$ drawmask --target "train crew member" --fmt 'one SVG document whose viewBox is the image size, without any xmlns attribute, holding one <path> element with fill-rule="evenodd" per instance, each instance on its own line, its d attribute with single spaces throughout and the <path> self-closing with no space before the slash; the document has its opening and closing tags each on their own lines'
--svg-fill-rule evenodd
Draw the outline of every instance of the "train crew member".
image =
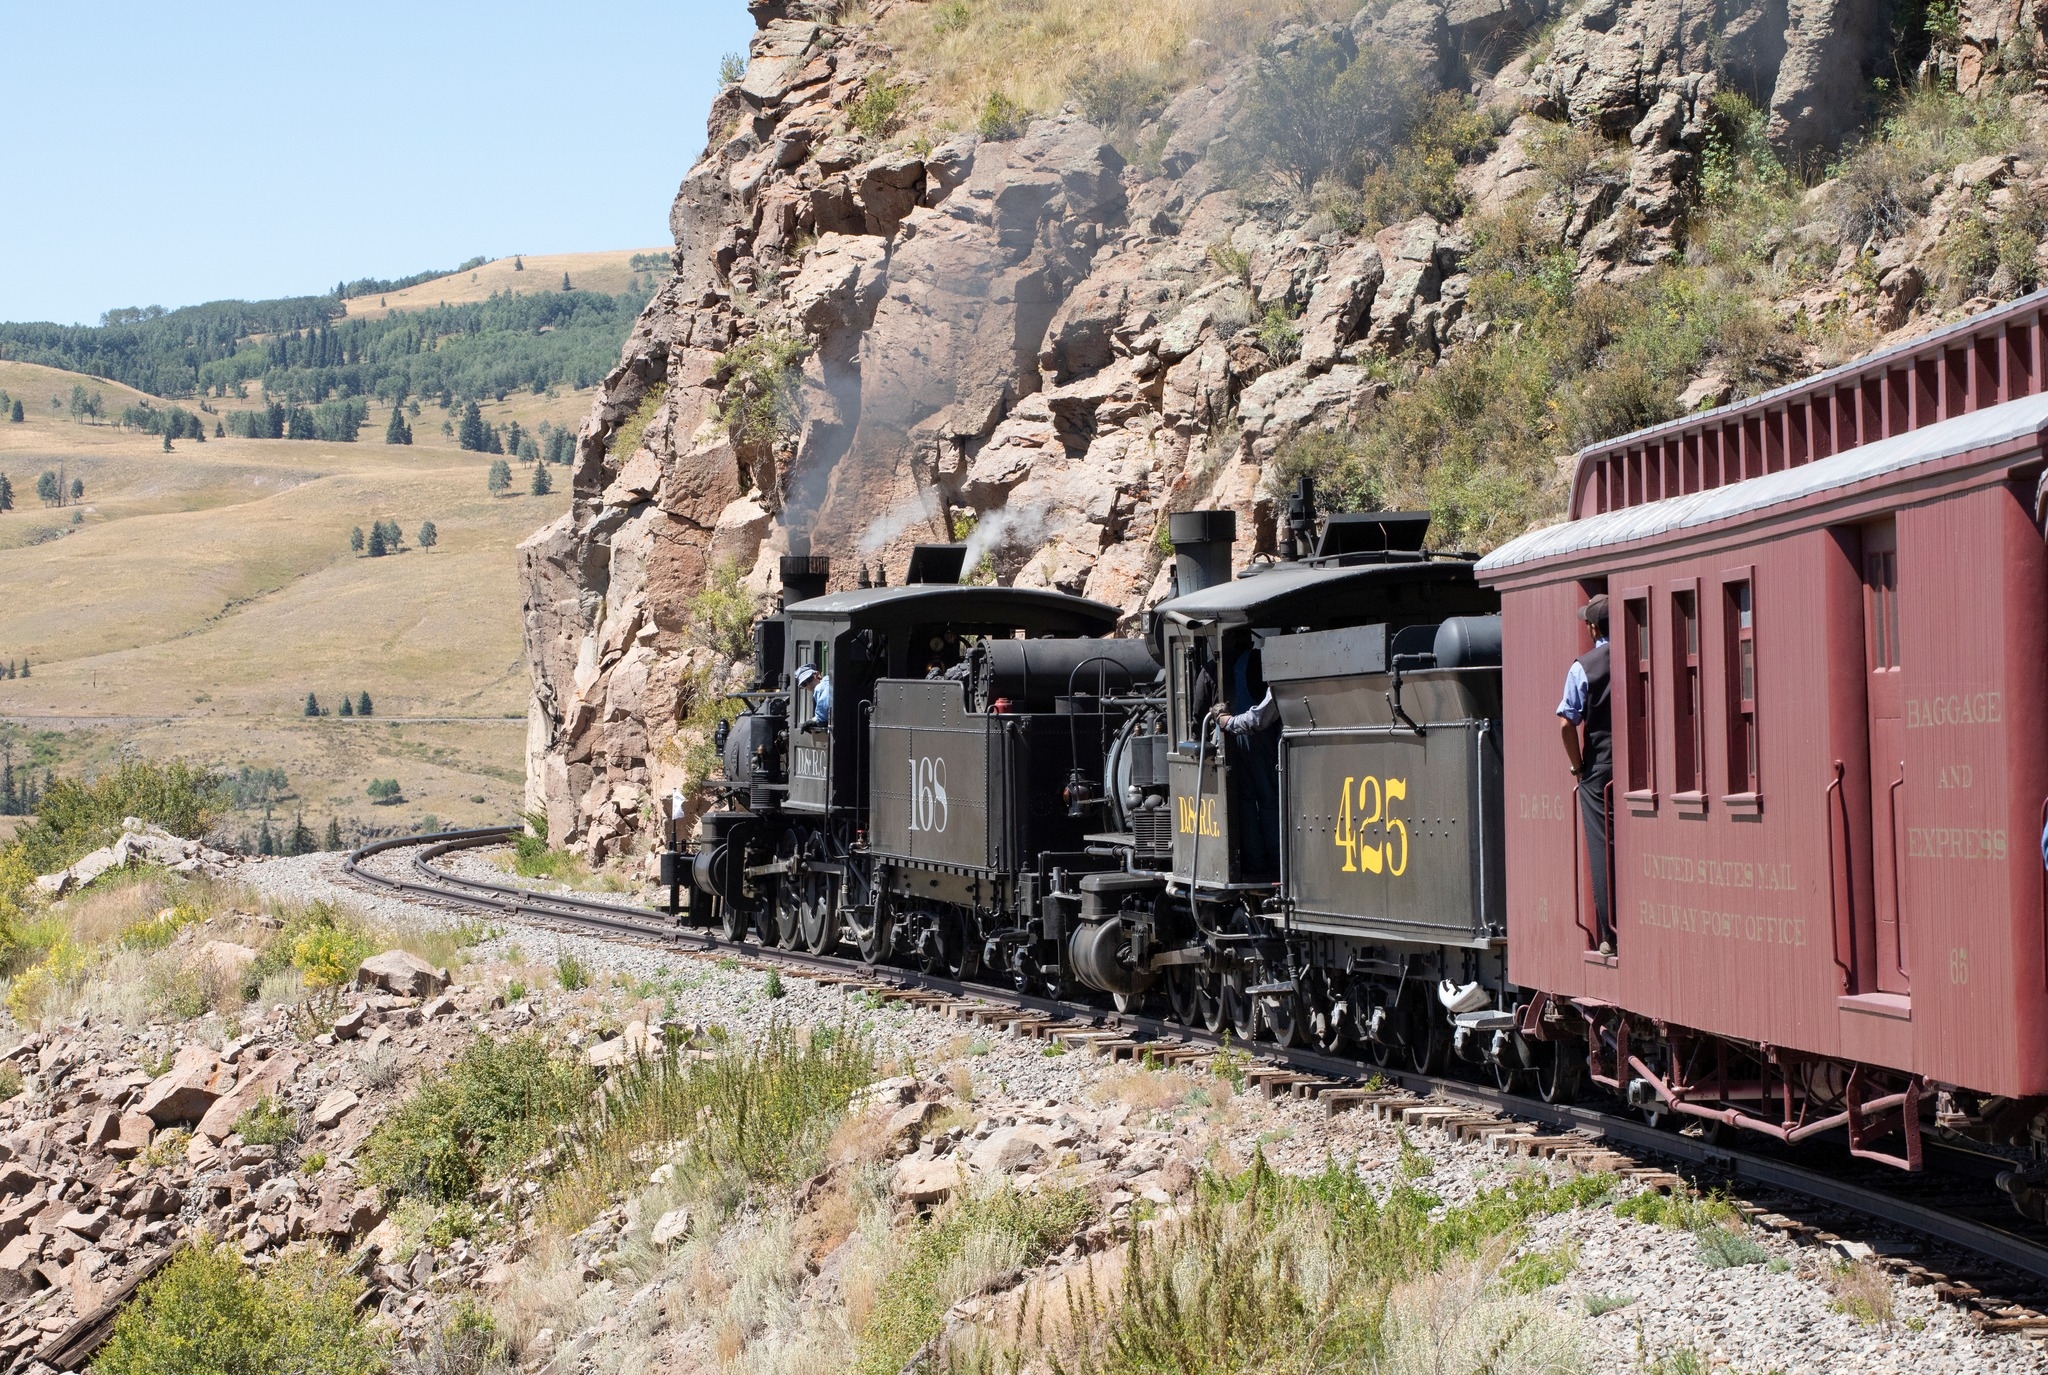
<svg viewBox="0 0 2048 1375">
<path fill-rule="evenodd" d="M 1615 951 L 1616 935 L 1610 910 L 1611 857 L 1608 845 L 1609 822 L 1606 795 L 1612 772 L 1608 598 L 1598 593 L 1581 610 L 1579 616 L 1592 630 L 1596 644 L 1572 663 L 1566 675 L 1563 697 L 1557 709 L 1565 753 L 1578 784 L 1579 803 L 1591 873 L 1600 953 L 1609 956 Z"/>
<path fill-rule="evenodd" d="M 1221 706 L 1215 707 L 1214 717 L 1236 746 L 1231 777 L 1242 825 L 1243 843 L 1242 856 L 1247 874 L 1262 875 L 1278 873 L 1277 846 L 1278 811 L 1277 784 L 1277 752 L 1280 718 L 1273 694 L 1269 686 L 1258 703 L 1234 715 Z"/>
<path fill-rule="evenodd" d="M 813 683 L 817 684 L 812 692 L 812 716 L 808 724 L 821 727 L 829 725 L 831 712 L 832 692 L 830 679 L 821 674 L 814 664 L 804 664 L 799 667 L 795 675 L 795 684 L 800 690 Z"/>
</svg>

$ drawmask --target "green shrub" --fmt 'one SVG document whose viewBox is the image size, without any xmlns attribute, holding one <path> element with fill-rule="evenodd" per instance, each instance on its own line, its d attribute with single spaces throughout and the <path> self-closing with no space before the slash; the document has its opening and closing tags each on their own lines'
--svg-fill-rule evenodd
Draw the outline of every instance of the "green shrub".
<svg viewBox="0 0 2048 1375">
<path fill-rule="evenodd" d="M 0 1062 L 0 1102 L 11 1099 L 21 1092 L 24 1084 L 23 1074 L 19 1067 L 11 1061 Z"/>
<path fill-rule="evenodd" d="M 724 353 L 721 364 L 723 379 L 715 416 L 737 449 L 752 453 L 767 451 L 778 437 L 794 428 L 799 416 L 800 364 L 808 346 L 801 337 L 764 324 Z"/>
<path fill-rule="evenodd" d="M 1636 1296 L 1629 1294 L 1616 1294 L 1590 1293 L 1583 1296 L 1582 1303 L 1583 1308 L 1588 1317 L 1596 1318 L 1628 1306 L 1636 1302 Z"/>
<path fill-rule="evenodd" d="M 757 613 L 755 598 L 745 585 L 746 570 L 735 560 L 721 560 L 709 570 L 703 587 L 691 597 L 689 604 L 689 624 L 697 639 L 727 660 L 742 660 L 752 654 L 752 629 Z"/>
<path fill-rule="evenodd" d="M 1028 113 L 1007 95 L 999 91 L 992 91 L 984 99 L 975 128 L 982 139 L 990 141 L 1005 141 L 1016 138 L 1022 132 Z"/>
<path fill-rule="evenodd" d="M 248 1145 L 275 1146 L 291 1141 L 297 1133 L 297 1116 L 270 1095 L 264 1095 L 235 1121 L 234 1128 Z"/>
<path fill-rule="evenodd" d="M 119 835 L 122 821 L 130 816 L 159 825 L 172 833 L 189 838 L 201 837 L 226 810 L 229 802 L 224 780 L 216 773 L 177 761 L 166 764 L 134 759 L 91 781 L 56 778 L 42 795 L 34 821 L 18 837 L 22 858 L 36 873 L 55 872 L 92 850 L 111 843 Z"/>
<path fill-rule="evenodd" d="M 771 1000 L 778 1000 L 784 997 L 786 992 L 780 976 L 779 971 L 771 968 L 766 974 L 763 987 L 764 995 Z"/>
<path fill-rule="evenodd" d="M 868 138 L 877 139 L 885 138 L 896 130 L 912 89 L 908 84 L 891 82 L 884 76 L 878 76 L 865 84 L 861 93 L 848 111 L 848 121 L 853 129 Z"/>
<path fill-rule="evenodd" d="M 1559 1284 L 1577 1268 L 1578 1246 L 1569 1241 L 1552 1250 L 1528 1251 L 1503 1268 L 1500 1274 L 1501 1282 L 1512 1292 L 1528 1294 Z"/>
<path fill-rule="evenodd" d="M 557 960 L 556 969 L 558 982 L 563 989 L 569 991 L 581 990 L 589 985 L 590 977 L 588 969 L 581 961 L 571 954 L 563 954 Z"/>
<path fill-rule="evenodd" d="M 351 927 L 339 924 L 315 925 L 299 935 L 292 947 L 292 964 L 301 973 L 309 989 L 335 988 L 351 979 L 360 963 L 374 952 L 374 945 L 365 934 Z"/>
<path fill-rule="evenodd" d="M 1700 1260 L 1710 1268 L 1731 1268 L 1766 1263 L 1770 1258 L 1769 1253 L 1745 1233 L 1739 1223 L 1705 1228 L 1697 1234 L 1697 1247 Z"/>
<path fill-rule="evenodd" d="M 1364 47 L 1353 59 L 1333 40 L 1317 34 L 1284 52 L 1268 47 L 1258 56 L 1254 86 L 1246 99 L 1226 147 L 1226 171 L 1242 182 L 1266 181 L 1308 198 L 1326 177 L 1356 187 L 1384 150 L 1401 143 L 1422 96 L 1414 72 L 1404 59 L 1376 46 Z"/>
<path fill-rule="evenodd" d="M 96 1375 L 258 1375 L 289 1371 L 296 1375 L 373 1375 L 388 1368 L 383 1340 L 356 1316 L 354 1308 L 360 1285 L 339 1259 L 322 1250 L 292 1253 L 261 1279 L 250 1272 L 225 1247 L 202 1244 L 179 1254 L 116 1319 L 110 1339 L 93 1360 Z"/>
<path fill-rule="evenodd" d="M 608 454 L 618 463 L 622 464 L 631 458 L 642 444 L 646 430 L 655 417 L 665 399 L 666 383 L 656 383 L 647 390 L 633 412 L 615 429 L 609 441 Z"/>
<path fill-rule="evenodd" d="M 1719 1193 L 1699 1195 L 1677 1192 L 1668 1194 L 1646 1189 L 1615 1206 L 1616 1216 L 1677 1230 L 1698 1231 L 1740 1223 L 1740 1213 Z"/>
<path fill-rule="evenodd" d="M 542 1146 L 555 1126 L 573 1121 L 583 1108 L 594 1082 L 588 1069 L 575 1059 L 556 1054 L 537 1031 L 497 1043 L 480 1034 L 445 1072 L 426 1081 L 372 1132 L 362 1151 L 361 1176 L 394 1195 L 410 1194 L 450 1202 L 466 1199 L 481 1181 L 517 1165 Z"/>
</svg>

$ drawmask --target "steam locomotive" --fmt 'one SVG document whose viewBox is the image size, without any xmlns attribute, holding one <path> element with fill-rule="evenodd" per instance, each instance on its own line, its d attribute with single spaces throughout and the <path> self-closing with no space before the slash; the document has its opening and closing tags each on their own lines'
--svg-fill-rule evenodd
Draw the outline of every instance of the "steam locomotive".
<svg viewBox="0 0 2048 1375">
<path fill-rule="evenodd" d="M 1316 516 L 1309 485 L 1291 501 L 1278 555 L 1232 575 L 1233 513 L 1195 510 L 1170 516 L 1174 593 L 1146 617 L 1143 638 L 1115 638 L 1116 609 L 1060 592 L 959 584 L 962 546 L 919 546 L 903 584 L 825 593 L 825 558 L 784 558 L 782 606 L 755 626 L 753 684 L 722 737 L 718 803 L 702 820 L 692 862 L 693 915 L 731 936 L 826 953 L 849 941 L 862 958 L 1058 996 L 1089 989 L 1128 1011 L 1151 999 L 1185 1023 L 1286 1044 L 1360 1049 L 1376 1062 L 1436 1072 L 1455 1056 L 1557 1097 L 1572 1092 L 1574 1057 L 1516 1026 L 1520 995 L 1506 972 L 1499 600 L 1475 580 L 1473 556 L 1427 552 L 1425 513 Z M 1220 714 L 1249 713 L 1269 696 L 1261 729 L 1222 729 Z"/>
</svg>

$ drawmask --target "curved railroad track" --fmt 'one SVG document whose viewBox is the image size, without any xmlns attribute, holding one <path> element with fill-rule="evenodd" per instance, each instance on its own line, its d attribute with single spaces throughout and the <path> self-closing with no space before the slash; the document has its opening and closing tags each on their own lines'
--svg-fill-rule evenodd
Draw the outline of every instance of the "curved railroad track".
<svg viewBox="0 0 2048 1375">
<path fill-rule="evenodd" d="M 1639 1164 L 1647 1156 L 1730 1190 L 1753 1222 L 1802 1239 L 1873 1257 L 1886 1268 L 1968 1310 L 1981 1327 L 2016 1332 L 2048 1346 L 2048 1230 L 2018 1217 L 1989 1181 L 1999 1163 L 1958 1150 L 1930 1148 L 1930 1169 L 1915 1177 L 1856 1165 L 1817 1142 L 1788 1155 L 1738 1148 L 1668 1130 L 1593 1104 L 1555 1105 L 1460 1079 L 1381 1067 L 1321 1052 L 1262 1044 L 1255 1047 L 1246 1080 L 1268 1094 L 1320 1099 L 1332 1113 L 1354 1107 L 1397 1121 L 1441 1126 L 1468 1138 L 1498 1138 L 1519 1154 L 1564 1157 L 1666 1186 L 1680 1181 L 1663 1169 Z M 382 840 L 347 854 L 341 866 L 345 881 L 430 905 L 556 924 L 581 932 L 634 938 L 693 954 L 739 955 L 802 974 L 949 1011 L 958 1017 L 1067 1041 L 1100 1054 L 1153 1056 L 1168 1062 L 1203 1058 L 1223 1047 L 1219 1038 L 1177 1022 L 838 957 L 726 939 L 705 930 L 678 925 L 662 910 L 475 879 L 434 866 L 452 852 L 504 843 L 518 828 L 490 827 Z M 1844 1241 L 1834 1228 L 1868 1231 L 1871 1226 L 1916 1238 L 1928 1248 Z M 415 848 L 409 864 L 363 862 Z"/>
</svg>

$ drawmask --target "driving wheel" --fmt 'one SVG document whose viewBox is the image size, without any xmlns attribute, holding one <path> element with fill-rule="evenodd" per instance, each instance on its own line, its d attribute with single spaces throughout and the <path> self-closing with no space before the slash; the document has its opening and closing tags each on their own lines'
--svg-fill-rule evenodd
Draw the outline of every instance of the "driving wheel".
<svg viewBox="0 0 2048 1375">
<path fill-rule="evenodd" d="M 805 948 L 813 953 L 823 955 L 831 953 L 839 944 L 840 936 L 837 903 L 837 884 L 829 874 L 811 874 L 804 877 L 800 892 L 801 932 Z"/>
<path fill-rule="evenodd" d="M 1243 964 L 1234 962 L 1223 976 L 1222 998 L 1225 1019 L 1232 1033 L 1240 1044 L 1249 1044 L 1255 1041 L 1259 1032 L 1260 1016 L 1259 999 L 1244 992 L 1248 986 Z"/>
</svg>

